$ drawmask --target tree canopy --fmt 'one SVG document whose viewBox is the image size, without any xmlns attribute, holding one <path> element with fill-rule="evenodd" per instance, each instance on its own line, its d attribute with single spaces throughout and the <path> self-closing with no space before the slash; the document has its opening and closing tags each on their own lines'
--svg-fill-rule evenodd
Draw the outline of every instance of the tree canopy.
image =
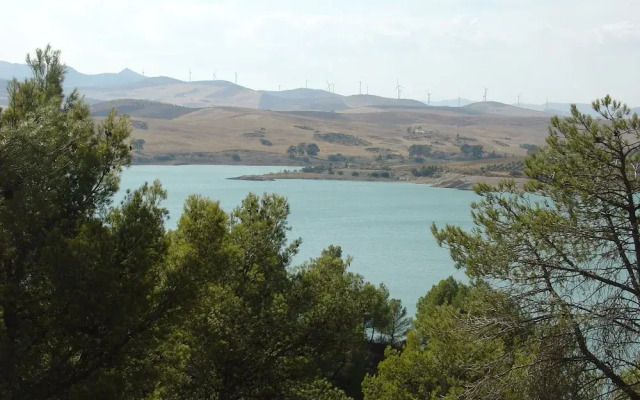
<svg viewBox="0 0 640 400">
<path fill-rule="evenodd" d="M 66 97 L 62 86 L 65 68 L 57 52 L 48 47 L 27 58 L 34 78 L 10 83 L 8 108 L 0 114 L 0 399 L 230 399 L 267 398 L 335 400 L 361 396 L 360 385 L 363 376 L 375 368 L 371 353 L 370 328 L 382 333 L 378 340 L 398 343 L 407 327 L 403 306 L 383 289 L 348 271 L 349 259 L 343 259 L 340 248 L 331 246 L 318 257 L 296 268 L 290 265 L 301 241 L 287 239 L 289 206 L 283 196 L 249 194 L 233 212 L 227 214 L 217 202 L 197 196 L 188 197 L 176 230 L 165 231 L 167 212 L 161 204 L 167 195 L 158 181 L 127 192 L 119 204 L 112 203 L 118 188 L 121 169 L 131 163 L 130 119 L 112 112 L 99 123 L 91 118 L 88 107 L 74 91 Z"/>
<path fill-rule="evenodd" d="M 563 352 L 550 351 L 542 356 L 550 363 L 569 364 L 592 377 L 588 383 L 598 393 L 619 393 L 634 400 L 640 398 L 638 375 L 640 350 L 637 344 L 640 340 L 640 234 L 638 221 L 640 181 L 638 170 L 640 163 L 640 120 L 624 105 L 608 97 L 592 102 L 599 118 L 581 114 L 574 105 L 570 118 L 552 118 L 547 146 L 525 159 L 525 174 L 531 179 L 522 191 L 511 181 L 505 181 L 495 187 L 483 184 L 476 187 L 476 191 L 484 199 L 471 207 L 476 229 L 466 232 L 455 226 L 433 227 L 433 231 L 440 244 L 448 246 L 458 266 L 464 268 L 469 276 L 495 282 L 530 318 L 526 324 L 549 327 L 540 331 L 539 340 L 550 339 L 562 345 Z M 521 327 L 522 321 L 512 327 Z"/>
</svg>

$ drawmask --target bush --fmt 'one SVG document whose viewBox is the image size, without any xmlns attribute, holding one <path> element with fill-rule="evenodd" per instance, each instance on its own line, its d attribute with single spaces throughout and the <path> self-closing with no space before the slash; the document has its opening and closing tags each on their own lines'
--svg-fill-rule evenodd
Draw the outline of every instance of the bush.
<svg viewBox="0 0 640 400">
<path fill-rule="evenodd" d="M 534 153 L 540 150 L 540 148 L 539 146 L 527 143 L 524 143 L 520 145 L 520 148 L 527 150 L 527 155 Z"/>
<path fill-rule="evenodd" d="M 233 161 L 237 162 L 241 161 L 241 157 L 238 154 L 234 153 L 231 157 Z"/>
<path fill-rule="evenodd" d="M 481 145 L 473 145 L 463 144 L 460 148 L 461 151 L 464 155 L 474 157 L 472 158 L 481 159 L 484 153 L 483 146 Z"/>
<path fill-rule="evenodd" d="M 415 168 L 411 171 L 414 176 L 417 177 L 431 177 L 439 175 L 441 172 L 441 168 L 434 165 L 430 165 L 428 166 L 423 166 L 419 169 L 415 169 Z"/>
<path fill-rule="evenodd" d="M 335 162 L 345 162 L 347 161 L 347 157 L 339 153 L 335 154 L 331 154 L 327 157 L 328 161 Z"/>
<path fill-rule="evenodd" d="M 310 156 L 316 156 L 319 152 L 320 151 L 319 146 L 314 143 L 311 143 L 306 146 L 306 154 Z"/>
<path fill-rule="evenodd" d="M 340 144 L 348 146 L 366 146 L 371 144 L 367 141 L 349 134 L 339 133 L 323 133 L 321 134 L 314 134 L 314 138 L 321 141 Z"/>
<path fill-rule="evenodd" d="M 359 177 L 359 173 L 357 171 L 353 171 L 351 174 L 351 176 L 357 177 L 358 175 Z"/>
<path fill-rule="evenodd" d="M 327 167 L 323 166 L 306 166 L 302 168 L 301 171 L 305 173 L 324 173 L 326 170 L 327 172 Z"/>
<path fill-rule="evenodd" d="M 390 178 L 390 173 L 386 171 L 381 171 L 383 172 L 373 172 L 369 174 L 370 177 L 377 178 Z"/>
<path fill-rule="evenodd" d="M 272 146 L 272 142 L 268 141 L 270 140 L 264 139 L 260 139 L 260 143 L 265 146 Z"/>
<path fill-rule="evenodd" d="M 431 146 L 427 145 L 421 145 L 415 144 L 409 147 L 409 156 L 412 157 L 418 157 L 420 156 L 427 157 L 431 154 L 432 148 Z"/>
</svg>

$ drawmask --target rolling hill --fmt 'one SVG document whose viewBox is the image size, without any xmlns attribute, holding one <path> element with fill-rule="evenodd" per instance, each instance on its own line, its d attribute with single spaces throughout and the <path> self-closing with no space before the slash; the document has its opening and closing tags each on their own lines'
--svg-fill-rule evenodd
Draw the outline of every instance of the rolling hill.
<svg viewBox="0 0 640 400">
<path fill-rule="evenodd" d="M 482 145 L 487 153 L 494 152 L 499 155 L 522 156 L 527 151 L 519 146 L 524 143 L 543 145 L 549 119 L 548 115 L 499 104 L 458 107 L 361 107 L 332 112 L 320 111 L 280 111 L 238 107 L 213 107 L 194 109 L 150 101 L 132 100 L 119 100 L 92 105 L 92 114 L 99 118 L 105 116 L 112 107 L 134 118 L 134 137 L 146 140 L 144 150 L 136 155 L 137 162 L 186 162 L 221 163 L 230 162 L 230 154 L 238 153 L 246 163 L 288 163 L 286 153 L 289 146 L 301 143 L 316 143 L 320 149 L 319 159 L 326 159 L 331 154 L 340 154 L 368 163 L 379 157 L 399 159 L 408 157 L 408 148 L 415 144 L 430 145 L 438 157 L 447 158 L 459 153 L 462 144 Z M 467 108 L 478 108 L 472 112 L 462 112 Z"/>
<path fill-rule="evenodd" d="M 486 114 L 507 116 L 514 117 L 536 117 L 549 118 L 548 114 L 544 112 L 527 109 L 492 101 L 473 103 L 466 105 L 462 108 L 479 114 L 480 115 L 486 115 Z"/>
<path fill-rule="evenodd" d="M 120 114 L 126 114 L 132 117 L 136 117 L 156 119 L 173 119 L 189 113 L 197 111 L 197 109 L 184 107 L 175 105 L 150 101 L 144 100 L 133 100 L 123 99 L 98 103 L 91 106 L 91 112 L 93 116 L 100 117 L 105 117 L 114 109 Z"/>
<path fill-rule="evenodd" d="M 84 74 L 68 66 L 65 87 L 68 91 L 77 87 L 89 103 L 122 99 L 146 100 L 195 108 L 222 106 L 228 106 L 280 111 L 344 111 L 355 109 L 356 113 L 365 112 L 367 107 L 426 107 L 425 103 L 417 100 L 388 98 L 371 95 L 352 95 L 346 96 L 317 89 L 298 89 L 279 91 L 259 91 L 221 80 L 187 82 L 168 77 L 146 77 L 127 68 L 117 73 Z M 525 109 L 541 112 L 547 115 L 569 115 L 570 104 L 550 102 L 541 105 L 521 103 L 520 107 L 507 108 L 494 106 L 497 102 L 474 103 L 466 98 L 432 101 L 430 107 L 442 110 L 457 108 L 459 112 L 468 114 L 483 113 L 488 110 L 480 109 L 494 107 L 492 114 L 511 113 L 523 114 Z M 32 75 L 28 65 L 0 61 L 0 104 L 6 96 L 6 81 L 15 77 L 21 80 Z M 577 103 L 578 109 L 584 113 L 595 115 L 589 104 Z"/>
</svg>

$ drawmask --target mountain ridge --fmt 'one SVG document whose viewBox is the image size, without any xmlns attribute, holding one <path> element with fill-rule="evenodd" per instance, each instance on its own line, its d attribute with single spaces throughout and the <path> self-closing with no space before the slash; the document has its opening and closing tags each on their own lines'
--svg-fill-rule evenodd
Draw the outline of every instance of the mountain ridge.
<svg viewBox="0 0 640 400">
<path fill-rule="evenodd" d="M 223 80 L 209 80 L 188 82 L 165 76 L 147 77 L 128 68 L 115 73 L 84 74 L 67 65 L 67 74 L 64 84 L 66 91 L 76 88 L 92 103 L 125 99 L 145 100 L 193 108 L 224 106 L 241 107 L 280 111 L 321 111 L 326 112 L 375 107 L 428 107 L 459 108 L 459 112 L 467 113 L 479 111 L 480 105 L 464 109 L 469 105 L 482 103 L 463 98 L 432 101 L 427 106 L 425 101 L 410 99 L 398 99 L 372 95 L 343 95 L 320 89 L 299 88 L 280 91 L 256 90 Z M 493 113 L 507 112 L 525 114 L 527 110 L 553 115 L 565 116 L 570 115 L 570 103 L 549 102 L 541 105 L 527 103 L 515 104 L 500 103 L 518 109 L 495 109 Z M 21 80 L 32 75 L 30 68 L 25 64 L 0 61 L 0 104 L 6 103 L 6 88 L 9 81 L 14 78 Z M 597 117 L 589 103 L 575 103 L 580 112 Z M 635 107 L 633 111 L 640 111 L 640 107 Z"/>
</svg>

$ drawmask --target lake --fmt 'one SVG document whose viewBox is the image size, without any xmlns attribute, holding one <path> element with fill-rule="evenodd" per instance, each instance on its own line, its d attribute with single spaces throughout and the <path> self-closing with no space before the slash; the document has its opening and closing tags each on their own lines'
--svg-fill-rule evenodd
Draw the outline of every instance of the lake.
<svg viewBox="0 0 640 400">
<path fill-rule="evenodd" d="M 377 284 L 383 282 L 389 289 L 391 296 L 401 299 L 411 315 L 415 313 L 416 302 L 437 282 L 451 275 L 464 280 L 464 273 L 455 269 L 447 249 L 439 248 L 429 229 L 433 221 L 440 226 L 449 223 L 471 228 L 470 203 L 479 198 L 473 192 L 406 183 L 305 180 L 250 181 L 226 179 L 235 176 L 282 171 L 284 167 L 226 166 L 189 165 L 185 166 L 133 166 L 123 172 L 121 189 L 135 189 L 144 183 L 159 179 L 168 193 L 168 199 L 162 204 L 171 212 L 166 228 L 175 229 L 185 199 L 191 194 L 199 194 L 219 201 L 227 213 L 234 209 L 248 193 L 277 193 L 287 197 L 290 205 L 291 238 L 301 237 L 303 241 L 298 255 L 294 260 L 294 266 L 320 254 L 321 250 L 332 244 L 342 246 L 344 256 L 353 256 L 351 270 L 363 275 L 367 281 Z"/>
</svg>

